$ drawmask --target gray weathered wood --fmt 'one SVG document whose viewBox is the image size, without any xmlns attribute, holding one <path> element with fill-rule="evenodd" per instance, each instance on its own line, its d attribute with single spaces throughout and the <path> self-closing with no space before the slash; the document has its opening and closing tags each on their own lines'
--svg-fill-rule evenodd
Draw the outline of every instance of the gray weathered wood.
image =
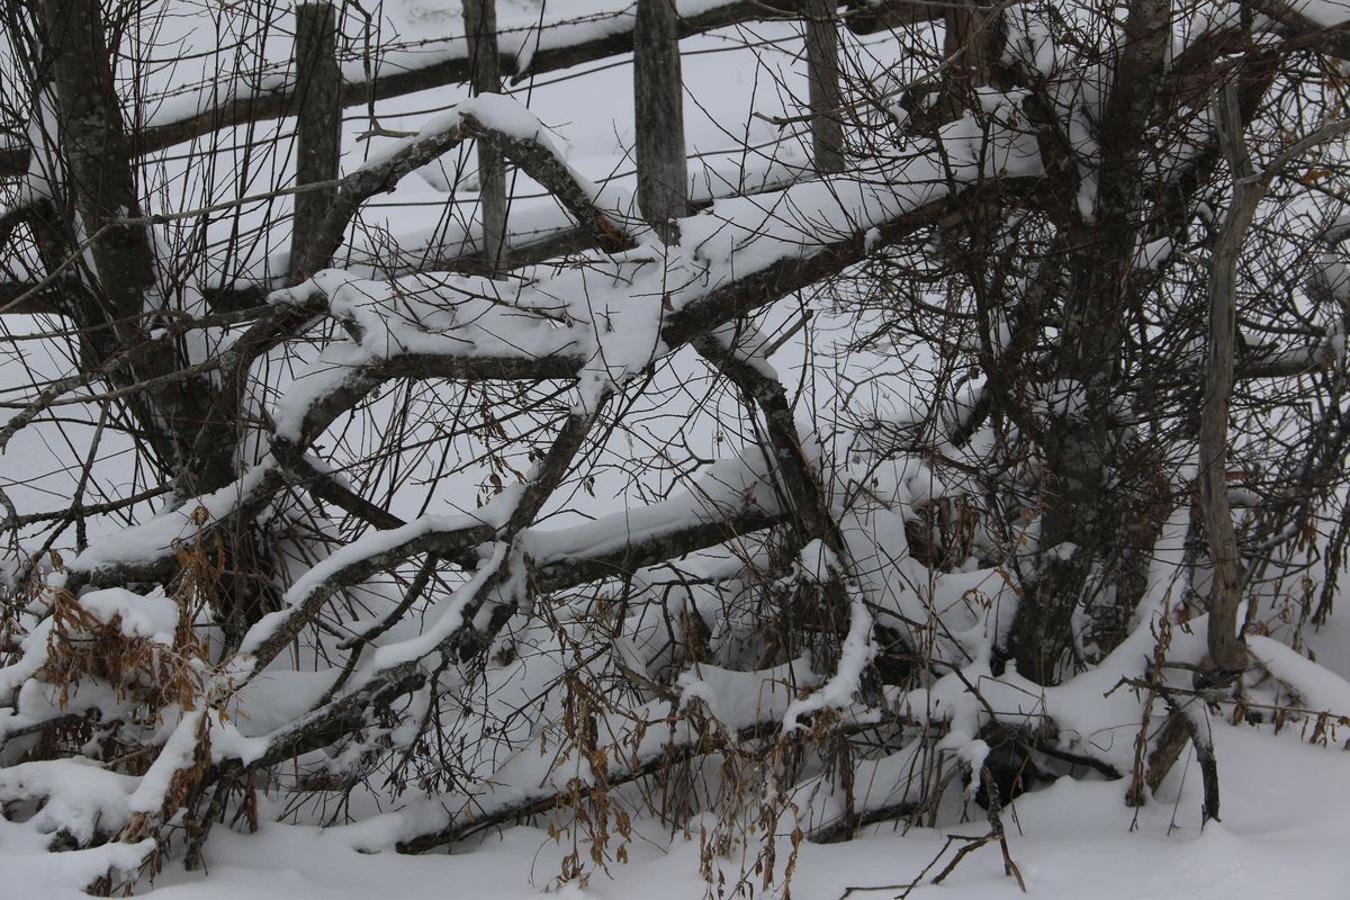
<svg viewBox="0 0 1350 900">
<path fill-rule="evenodd" d="M 296 27 L 294 62 L 296 70 L 297 158 L 296 182 L 301 185 L 335 180 L 339 170 L 342 110 L 341 99 L 342 80 L 336 57 L 336 14 L 331 2 L 313 2 L 296 7 Z M 294 198 L 295 210 L 290 259 L 292 279 L 309 274 L 296 271 L 296 267 L 308 256 L 309 242 L 331 206 L 335 193 L 335 187 L 297 193 Z"/>
<path fill-rule="evenodd" d="M 480 139 L 477 149 L 480 190 L 480 213 L 483 223 L 482 256 L 484 268 L 491 273 L 507 268 L 506 251 L 507 200 L 505 162 L 501 151 Z M 463 7 L 465 30 L 469 46 L 470 68 L 470 83 L 472 95 L 501 92 L 500 64 L 497 49 L 497 30 L 495 0 L 465 0 Z"/>
<path fill-rule="evenodd" d="M 688 182 L 682 108 L 683 102 L 677 14 L 672 0 L 638 0 L 634 32 L 634 64 L 638 206 L 647 220 L 658 226 L 686 215 Z"/>
<path fill-rule="evenodd" d="M 821 173 L 840 172 L 844 167 L 839 52 L 834 0 L 805 0 L 806 23 L 805 36 L 808 63 L 809 97 L 814 160 L 816 170 Z"/>
<path fill-rule="evenodd" d="M 1246 666 L 1246 648 L 1237 631 L 1237 613 L 1241 598 L 1241 563 L 1227 487 L 1228 426 L 1234 377 L 1237 263 L 1242 244 L 1265 189 L 1253 176 L 1253 168 L 1244 142 L 1236 92 L 1230 83 L 1221 94 L 1218 103 L 1219 136 L 1234 177 L 1234 197 L 1213 252 L 1209 282 L 1209 327 L 1204 399 L 1200 419 L 1200 497 L 1214 572 L 1206 637 L 1210 658 L 1220 672 L 1235 673 Z"/>
</svg>

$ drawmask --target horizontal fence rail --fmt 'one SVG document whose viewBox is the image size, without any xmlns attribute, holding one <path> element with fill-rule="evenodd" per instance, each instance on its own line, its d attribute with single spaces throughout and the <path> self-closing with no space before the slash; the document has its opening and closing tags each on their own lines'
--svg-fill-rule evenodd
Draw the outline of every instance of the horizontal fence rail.
<svg viewBox="0 0 1350 900">
<path fill-rule="evenodd" d="M 537 75 L 631 53 L 634 45 L 635 4 L 626 9 L 580 19 L 575 18 L 498 33 L 500 66 L 513 83 Z M 177 119 L 139 129 L 133 149 L 138 155 L 153 152 L 229 127 L 281 118 L 296 114 L 296 81 L 292 73 L 277 73 L 274 86 L 221 102 Z M 346 108 L 470 81 L 471 71 L 467 40 L 463 36 L 443 41 L 443 51 L 426 50 L 427 62 L 341 84 L 340 103 Z M 807 0 L 731 0 L 710 4 L 678 3 L 698 10 L 677 17 L 677 32 L 681 39 L 737 24 L 800 18 L 812 4 Z M 873 33 L 902 23 L 927 21 L 943 17 L 944 5 L 923 0 L 881 0 L 875 3 L 858 0 L 835 7 L 845 9 L 840 21 L 859 34 Z M 0 148 L 0 178 L 15 178 L 28 172 L 29 149 L 21 147 Z"/>
</svg>

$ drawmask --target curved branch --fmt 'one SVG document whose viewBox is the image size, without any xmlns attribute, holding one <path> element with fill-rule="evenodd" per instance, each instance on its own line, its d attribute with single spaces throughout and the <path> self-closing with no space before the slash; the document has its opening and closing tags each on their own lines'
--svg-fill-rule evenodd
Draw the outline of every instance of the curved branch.
<svg viewBox="0 0 1350 900">
<path fill-rule="evenodd" d="M 535 467 L 524 488 L 504 494 L 474 515 L 422 518 L 390 532 L 378 532 L 343 548 L 310 571 L 287 592 L 288 607 L 261 620 L 246 637 L 240 651 L 249 657 L 248 668 L 251 675 L 259 673 L 289 644 L 335 594 L 418 553 L 453 557 L 494 540 L 513 546 L 516 538 L 531 522 L 564 477 L 604 406 L 603 399 L 584 408 L 572 411 L 546 457 Z M 503 554 L 495 569 L 484 577 L 474 576 L 480 587 L 459 600 L 460 621 L 468 627 L 490 591 L 503 581 L 512 555 Z M 283 455 L 293 459 L 294 452 L 288 441 L 279 438 L 274 444 L 284 447 Z"/>
<path fill-rule="evenodd" d="M 714 335 L 695 341 L 696 349 L 758 405 L 765 418 L 766 429 L 776 467 L 804 540 L 819 539 L 841 560 L 846 558 L 845 543 L 831 510 L 827 495 L 819 473 L 802 448 L 794 415 L 781 382 L 768 366 L 767 360 L 747 358 Z"/>
<path fill-rule="evenodd" d="M 641 568 L 715 546 L 781 524 L 781 514 L 757 509 L 741 509 L 695 521 L 685 521 L 651 510 L 661 527 L 627 532 L 621 540 L 606 542 L 597 539 L 629 516 L 621 514 L 569 531 L 535 562 L 534 586 L 550 593 L 609 578 L 630 576 Z M 419 659 L 401 661 L 365 677 L 360 686 L 268 736 L 266 749 L 244 762 L 253 770 L 327 746 L 368 724 L 369 709 L 419 689 L 426 681 Z M 458 629 L 426 655 L 454 647 L 465 632 Z"/>
<path fill-rule="evenodd" d="M 525 106 L 505 96 L 488 94 L 464 101 L 423 128 L 421 132 L 366 162 L 360 168 L 339 180 L 331 208 L 307 245 L 306 254 L 291 267 L 295 282 L 325 267 L 341 244 L 345 232 L 362 204 L 375 194 L 393 189 L 397 182 L 416 169 L 430 163 L 472 137 L 492 142 L 506 157 L 552 193 L 583 227 L 589 228 L 601 246 L 615 251 L 633 246 L 627 231 L 597 207 L 598 190 L 571 169 L 545 134 L 543 126 Z"/>
</svg>

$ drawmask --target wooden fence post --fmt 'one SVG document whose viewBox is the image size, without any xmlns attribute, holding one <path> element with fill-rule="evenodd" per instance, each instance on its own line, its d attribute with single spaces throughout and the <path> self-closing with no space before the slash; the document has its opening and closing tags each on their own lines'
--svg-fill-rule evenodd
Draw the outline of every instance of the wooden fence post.
<svg viewBox="0 0 1350 900">
<path fill-rule="evenodd" d="M 336 57 L 336 14 L 331 2 L 311 2 L 296 6 L 296 30 L 294 50 L 297 108 L 297 154 L 296 185 L 335 180 L 338 176 L 341 147 L 342 104 L 341 100 L 342 80 Z M 308 255 L 308 243 L 330 208 L 336 189 L 331 187 L 297 193 L 294 197 L 294 215 L 290 262 L 292 279 L 313 274 L 297 272 L 296 268 Z"/>
<path fill-rule="evenodd" d="M 990 84 L 991 63 L 997 60 L 1000 47 L 999 31 L 991 26 L 990 17 L 999 14 L 991 0 L 958 0 L 949 4 L 944 14 L 945 24 L 944 56 L 952 61 L 943 80 L 943 95 L 939 103 L 939 124 L 958 118 L 972 107 L 975 97 L 975 88 Z"/>
<path fill-rule="evenodd" d="M 805 0 L 804 11 L 806 16 L 805 39 L 808 63 L 809 95 L 814 162 L 817 173 L 841 172 L 844 168 L 842 115 L 842 96 L 840 88 L 840 69 L 837 25 L 835 19 L 836 0 Z"/>
<path fill-rule="evenodd" d="M 485 270 L 489 273 L 497 273 L 507 269 L 507 206 L 505 161 L 501 153 L 483 141 L 478 141 L 477 149 L 480 196 L 480 212 L 483 224 L 482 239 L 482 257 Z M 470 83 L 472 95 L 501 92 L 495 0 L 464 0 L 463 14 L 470 61 Z"/>
<path fill-rule="evenodd" d="M 674 0 L 638 0 L 634 33 L 634 63 L 638 204 L 643 216 L 660 230 L 667 241 L 676 237 L 667 223 L 688 214 L 688 180 L 682 109 L 683 104 L 679 38 Z"/>
</svg>

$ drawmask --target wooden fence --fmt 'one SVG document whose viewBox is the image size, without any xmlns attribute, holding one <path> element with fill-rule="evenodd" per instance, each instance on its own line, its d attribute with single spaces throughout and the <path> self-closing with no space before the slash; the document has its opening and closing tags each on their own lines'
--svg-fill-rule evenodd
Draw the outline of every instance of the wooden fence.
<svg viewBox="0 0 1350 900">
<path fill-rule="evenodd" d="M 497 32 L 499 71 L 510 72 L 513 84 L 529 77 L 634 52 L 637 15 L 627 10 L 592 17 L 556 22 L 518 32 Z M 675 8 L 675 32 L 679 39 L 742 23 L 799 18 L 811 9 L 827 9 L 839 22 L 859 34 L 871 33 L 905 23 L 941 18 L 944 6 L 923 0 L 852 0 L 843 4 L 828 0 L 726 0 L 700 3 L 688 15 L 679 15 L 680 0 L 668 0 Z M 297 72 L 278 72 L 273 87 L 207 105 L 189 114 L 139 130 L 133 151 L 142 154 L 161 150 L 226 128 L 299 114 L 301 87 Z M 369 77 L 343 81 L 336 87 L 341 106 L 350 107 L 473 80 L 470 42 L 461 38 L 445 41 L 441 53 L 427 47 L 428 62 L 400 67 Z M 21 176 L 28 171 L 28 149 L 0 146 L 0 179 Z M 215 85 L 204 85 L 203 96 L 215 96 Z"/>
<path fill-rule="evenodd" d="M 633 53 L 638 206 L 643 216 L 669 237 L 671 221 L 692 211 L 684 132 L 680 40 L 712 30 L 751 21 L 804 20 L 809 88 L 809 118 L 816 171 L 839 172 L 844 165 L 838 28 L 846 27 L 863 34 L 943 16 L 945 7 L 920 0 L 708 0 L 637 0 L 626 10 L 537 27 L 525 36 L 496 28 L 495 0 L 464 0 L 464 37 L 444 40 L 445 50 L 426 63 L 355 81 L 345 79 L 338 55 L 338 22 L 332 0 L 315 0 L 297 5 L 293 59 L 283 70 L 265 73 L 271 87 L 136 132 L 132 152 L 146 155 L 229 127 L 293 116 L 296 123 L 296 186 L 332 183 L 339 177 L 342 108 L 455 83 L 467 83 L 473 93 L 500 91 L 506 71 L 513 81 L 626 53 Z M 508 252 L 506 170 L 500 153 L 483 143 L 479 148 L 481 242 L 479 263 L 486 272 L 506 269 Z M 332 187 L 295 192 L 295 215 L 290 260 L 314 262 L 307 246 L 333 199 Z M 0 148 L 0 179 L 28 172 L 27 148 Z M 38 296 L 3 310 L 12 313 L 46 312 L 47 302 Z M 538 242 L 540 248 L 572 247 L 572 236 L 560 232 Z M 537 257 L 531 246 L 519 262 Z"/>
</svg>

